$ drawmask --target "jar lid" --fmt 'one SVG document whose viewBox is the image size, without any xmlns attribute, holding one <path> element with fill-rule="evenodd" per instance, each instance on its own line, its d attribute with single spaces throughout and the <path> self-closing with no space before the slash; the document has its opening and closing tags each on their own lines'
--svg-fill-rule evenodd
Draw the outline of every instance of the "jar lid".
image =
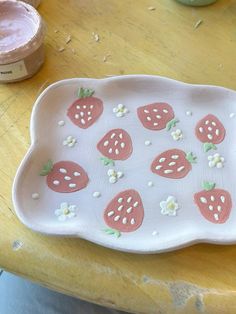
<svg viewBox="0 0 236 314">
<path fill-rule="evenodd" d="M 0 3 L 0 64 L 6 64 L 15 62 L 24 58 L 32 53 L 40 47 L 43 42 L 45 34 L 45 26 L 43 21 L 37 10 L 30 5 L 25 3 L 21 1 L 11 0 L 1 0 Z"/>
</svg>

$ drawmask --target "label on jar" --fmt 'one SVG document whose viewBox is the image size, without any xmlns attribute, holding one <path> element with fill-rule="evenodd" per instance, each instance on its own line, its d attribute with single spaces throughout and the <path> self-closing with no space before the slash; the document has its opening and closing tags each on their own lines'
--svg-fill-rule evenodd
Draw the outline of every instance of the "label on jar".
<svg viewBox="0 0 236 314">
<path fill-rule="evenodd" d="M 19 79 L 24 77 L 28 74 L 24 61 L 20 61 L 13 63 L 4 65 L 0 65 L 0 81 L 9 81 Z"/>
</svg>

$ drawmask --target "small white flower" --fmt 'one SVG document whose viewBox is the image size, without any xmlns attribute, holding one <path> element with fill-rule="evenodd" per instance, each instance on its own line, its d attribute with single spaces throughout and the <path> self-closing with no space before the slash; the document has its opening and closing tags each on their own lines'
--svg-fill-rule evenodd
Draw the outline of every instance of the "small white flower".
<svg viewBox="0 0 236 314">
<path fill-rule="evenodd" d="M 214 168 L 215 167 L 219 169 L 224 167 L 224 163 L 225 159 L 218 153 L 215 154 L 211 156 L 208 156 L 208 160 L 209 162 L 208 164 L 210 168 Z"/>
<path fill-rule="evenodd" d="M 183 135 L 181 130 L 179 129 L 174 130 L 176 131 L 171 132 L 171 135 L 175 141 L 178 141 L 183 138 Z"/>
<path fill-rule="evenodd" d="M 61 203 L 60 208 L 55 210 L 55 214 L 58 218 L 59 221 L 65 221 L 67 219 L 74 218 L 76 215 L 75 210 L 76 212 L 76 206 L 74 205 L 69 205 L 68 203 L 64 202 L 65 203 Z"/>
<path fill-rule="evenodd" d="M 113 108 L 113 112 L 115 113 L 117 117 L 124 117 L 127 112 L 128 114 L 129 110 L 122 104 L 118 104 L 117 107 Z"/>
<path fill-rule="evenodd" d="M 74 147 L 77 142 L 77 139 L 72 136 L 68 136 L 63 142 L 63 146 Z"/>
<path fill-rule="evenodd" d="M 169 195 L 166 201 L 162 201 L 160 202 L 161 212 L 164 215 L 172 216 L 176 216 L 177 215 L 177 211 L 179 208 L 179 206 L 175 198 L 176 197 L 170 196 Z"/>
<path fill-rule="evenodd" d="M 109 182 L 112 183 L 112 184 L 117 182 L 118 180 L 118 179 L 122 178 L 124 174 L 120 171 L 116 171 L 113 169 L 109 169 L 107 173 L 109 178 Z"/>
</svg>

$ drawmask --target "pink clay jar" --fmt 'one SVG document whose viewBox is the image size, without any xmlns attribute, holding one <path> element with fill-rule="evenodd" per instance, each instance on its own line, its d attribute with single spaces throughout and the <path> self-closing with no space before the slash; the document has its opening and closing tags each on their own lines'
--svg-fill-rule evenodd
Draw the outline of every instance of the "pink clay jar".
<svg viewBox="0 0 236 314">
<path fill-rule="evenodd" d="M 15 82 L 31 77 L 40 69 L 44 61 L 44 44 L 45 28 L 42 19 L 36 10 L 31 6 L 21 1 L 9 0 L 1 0 L 0 3 L 0 83 Z"/>
</svg>

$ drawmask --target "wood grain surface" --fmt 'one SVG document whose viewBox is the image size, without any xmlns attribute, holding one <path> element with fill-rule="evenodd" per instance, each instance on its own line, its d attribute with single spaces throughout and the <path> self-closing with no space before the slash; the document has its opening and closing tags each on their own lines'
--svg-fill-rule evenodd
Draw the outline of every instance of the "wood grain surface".
<svg viewBox="0 0 236 314">
<path fill-rule="evenodd" d="M 220 85 L 236 90 L 236 0 L 218 0 L 216 4 L 201 8 L 186 7 L 172 0 L 44 0 L 39 9 L 47 24 L 46 49 L 46 62 L 40 72 L 31 79 L 20 83 L 0 85 L 0 267 L 56 290 L 100 304 L 135 313 L 154 314 L 185 313 L 232 314 L 236 313 L 236 246 L 220 246 L 205 244 L 197 245 L 171 253 L 145 256 L 118 252 L 103 248 L 83 240 L 77 239 L 47 237 L 30 231 L 20 223 L 14 214 L 11 198 L 11 187 L 16 170 L 30 144 L 29 125 L 31 110 L 37 95 L 49 84 L 61 79 L 75 77 L 104 77 L 110 75 L 137 74 L 153 74 L 165 76 L 191 83 Z M 71 42 L 65 43 L 70 34 Z M 156 10 L 148 10 L 152 6 Z"/>
</svg>

